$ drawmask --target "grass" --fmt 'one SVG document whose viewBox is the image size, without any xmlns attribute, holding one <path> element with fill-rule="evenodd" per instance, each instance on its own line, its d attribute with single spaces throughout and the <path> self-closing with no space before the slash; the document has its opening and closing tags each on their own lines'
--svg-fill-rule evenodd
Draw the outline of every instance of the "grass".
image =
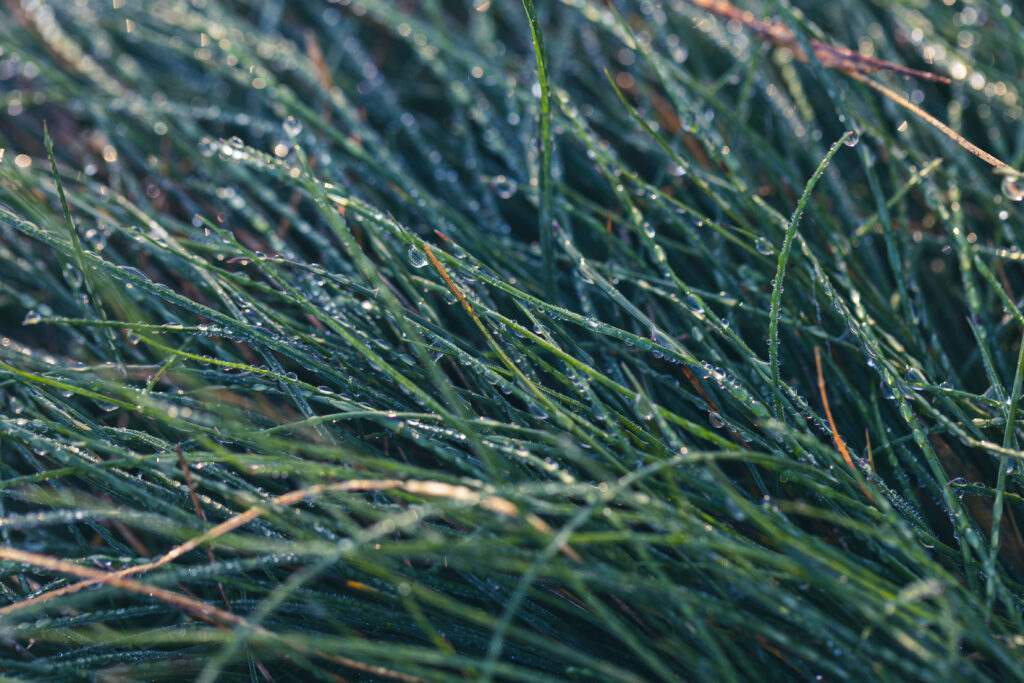
<svg viewBox="0 0 1024 683">
<path fill-rule="evenodd" d="M 1012 680 L 1024 677 L 1024 478 L 1021 473 L 1022 307 L 1020 169 L 1024 164 L 1021 10 L 1011 3 L 738 2 L 757 17 L 777 16 L 803 47 L 842 44 L 896 64 L 949 76 L 949 84 L 880 73 L 854 77 L 789 52 L 688 2 L 301 2 L 6 2 L 0 38 L 0 438 L 0 667 L 9 680 L 750 680 Z M 865 80 L 883 84 L 1005 165 L 999 172 Z"/>
</svg>

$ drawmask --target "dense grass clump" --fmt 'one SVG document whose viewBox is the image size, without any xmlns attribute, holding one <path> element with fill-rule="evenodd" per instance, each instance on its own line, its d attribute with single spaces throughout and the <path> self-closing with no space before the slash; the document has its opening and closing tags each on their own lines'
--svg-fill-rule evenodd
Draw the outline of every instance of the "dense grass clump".
<svg viewBox="0 0 1024 683">
<path fill-rule="evenodd" d="M 665 680 L 838 679 L 1015 680 L 1024 679 L 1024 503 L 1022 393 L 1022 185 L 1013 170 L 1024 166 L 1024 6 L 1006 2 L 737 2 L 754 19 L 771 16 L 798 41 L 787 48 L 683 0 L 448 1 L 10 0 L 0 21 L 0 449 L 0 670 L 11 680 Z M 846 46 L 902 66 L 950 77 L 950 84 L 883 72 L 850 76 L 813 57 L 810 41 Z M 998 172 L 864 79 L 882 84 L 1002 161 Z"/>
</svg>

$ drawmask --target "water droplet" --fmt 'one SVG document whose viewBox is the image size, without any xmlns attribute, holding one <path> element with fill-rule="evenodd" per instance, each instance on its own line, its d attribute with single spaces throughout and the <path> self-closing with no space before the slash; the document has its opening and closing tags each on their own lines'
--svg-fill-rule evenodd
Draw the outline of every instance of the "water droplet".
<svg viewBox="0 0 1024 683">
<path fill-rule="evenodd" d="M 82 272 L 75 266 L 69 263 L 65 267 L 63 270 L 63 275 L 65 279 L 72 288 L 76 290 L 81 289 L 84 280 Z"/>
<path fill-rule="evenodd" d="M 710 411 L 708 415 L 709 422 L 713 428 L 718 429 L 722 428 L 725 424 L 725 420 L 723 418 L 718 412 L 714 411 Z"/>
<path fill-rule="evenodd" d="M 419 268 L 423 267 L 427 264 L 427 260 L 421 251 L 414 246 L 410 246 L 408 252 L 408 257 L 410 264 L 413 268 Z"/>
<path fill-rule="evenodd" d="M 35 325 L 39 323 L 42 319 L 40 313 L 35 310 L 29 310 L 25 316 L 22 323 L 24 326 Z"/>
<path fill-rule="evenodd" d="M 765 237 L 758 237 L 755 243 L 755 248 L 757 252 L 763 255 L 771 255 L 775 253 L 774 245 Z"/>
<path fill-rule="evenodd" d="M 656 236 L 656 228 L 649 222 L 644 222 L 643 227 L 644 234 L 649 238 L 652 239 Z"/>
<path fill-rule="evenodd" d="M 703 310 L 702 305 L 700 301 L 696 296 L 692 294 L 688 294 L 686 297 L 686 304 L 689 309 L 694 312 L 699 312 Z"/>
<path fill-rule="evenodd" d="M 216 145 L 212 139 L 208 138 L 203 138 L 199 144 L 199 148 L 200 152 L 203 157 L 212 157 L 216 150 Z"/>
<path fill-rule="evenodd" d="M 843 140 L 843 144 L 849 147 L 855 147 L 859 142 L 860 138 L 860 134 L 855 130 L 849 130 Z"/>
<path fill-rule="evenodd" d="M 1024 200 L 1024 177 L 1015 175 L 1008 175 L 1003 179 L 1001 187 L 1003 195 L 1012 201 L 1017 202 Z"/>
<path fill-rule="evenodd" d="M 880 387 L 883 397 L 887 400 L 895 400 L 895 396 L 891 388 L 885 381 L 880 381 Z"/>
<path fill-rule="evenodd" d="M 289 137 L 294 138 L 300 135 L 303 128 L 302 123 L 297 120 L 292 116 L 288 116 L 283 123 L 283 130 Z"/>
<path fill-rule="evenodd" d="M 498 197 L 502 199 L 509 199 L 517 192 L 518 186 L 516 182 L 503 175 L 498 175 L 492 179 L 491 185 Z"/>
<path fill-rule="evenodd" d="M 906 371 L 904 378 L 911 388 L 917 391 L 923 390 L 928 383 L 921 371 L 915 368 L 911 368 Z"/>
</svg>

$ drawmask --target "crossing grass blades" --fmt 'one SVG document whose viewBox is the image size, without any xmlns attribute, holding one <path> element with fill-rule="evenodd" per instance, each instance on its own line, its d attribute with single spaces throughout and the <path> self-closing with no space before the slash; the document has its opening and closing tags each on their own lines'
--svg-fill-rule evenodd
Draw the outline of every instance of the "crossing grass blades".
<svg viewBox="0 0 1024 683">
<path fill-rule="evenodd" d="M 494 680 L 522 681 L 773 680 L 1016 680 L 1024 678 L 1024 478 L 1021 473 L 1022 307 L 1024 121 L 1022 11 L 1012 3 L 568 0 L 548 2 L 154 0 L 5 2 L 0 38 L 0 667 L 7 680 Z"/>
</svg>

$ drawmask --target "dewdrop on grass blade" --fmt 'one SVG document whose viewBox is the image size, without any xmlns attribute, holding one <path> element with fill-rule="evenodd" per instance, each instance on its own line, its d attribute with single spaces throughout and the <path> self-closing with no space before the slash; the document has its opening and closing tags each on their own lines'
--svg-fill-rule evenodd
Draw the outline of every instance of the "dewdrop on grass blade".
<svg viewBox="0 0 1024 683">
<path fill-rule="evenodd" d="M 1012 169 L 1007 170 L 997 169 L 996 172 L 1004 175 L 1001 185 L 1001 190 L 1004 196 L 1011 201 L 1018 202 L 1024 200 L 1024 176 L 1019 172 Z"/>
<path fill-rule="evenodd" d="M 413 268 L 422 268 L 427 264 L 427 260 L 421 251 L 414 246 L 410 246 L 408 250 L 408 257 L 410 264 Z"/>
<path fill-rule="evenodd" d="M 518 189 L 517 183 L 504 175 L 498 175 L 491 179 L 491 185 L 494 190 L 496 195 L 501 199 L 510 199 L 515 195 Z"/>
<path fill-rule="evenodd" d="M 284 121 L 282 126 L 285 133 L 291 138 L 297 138 L 301 133 L 303 128 L 302 123 L 297 120 L 292 116 L 288 116 Z"/>
</svg>

